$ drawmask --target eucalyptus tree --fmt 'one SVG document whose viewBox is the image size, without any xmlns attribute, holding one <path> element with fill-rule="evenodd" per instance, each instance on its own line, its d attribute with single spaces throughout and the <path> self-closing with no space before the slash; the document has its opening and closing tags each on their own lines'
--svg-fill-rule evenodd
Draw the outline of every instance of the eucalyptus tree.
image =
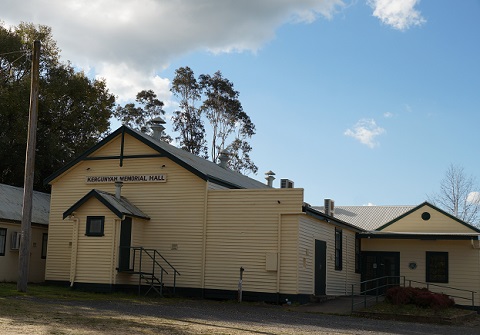
<svg viewBox="0 0 480 335">
<path fill-rule="evenodd" d="M 192 153 L 205 158 L 208 158 L 206 139 L 205 140 L 206 133 L 201 111 L 197 106 L 201 98 L 201 88 L 192 70 L 188 66 L 179 68 L 175 72 L 175 76 L 172 82 L 171 92 L 179 99 L 179 110 L 174 112 L 172 119 L 173 123 L 173 130 L 180 134 L 175 138 L 179 141 L 181 148 Z"/>
<path fill-rule="evenodd" d="M 166 113 L 163 109 L 164 103 L 158 99 L 153 90 L 143 90 L 136 94 L 136 103 L 128 103 L 123 106 L 118 105 L 111 115 L 119 120 L 123 124 L 127 126 L 141 131 L 148 134 L 152 133 L 150 121 Z M 164 133 L 162 133 L 161 139 L 167 142 L 171 142 L 172 138 Z"/>
<path fill-rule="evenodd" d="M 229 167 L 236 171 L 245 173 L 252 172 L 256 172 L 257 168 L 250 158 L 249 153 L 252 149 L 248 143 L 248 139 L 255 134 L 255 127 L 250 118 L 244 110 L 239 99 L 239 92 L 234 89 L 233 83 L 223 76 L 221 72 L 217 71 L 213 76 L 203 74 L 199 76 L 200 87 L 202 88 L 205 99 L 201 108 L 209 122 L 212 130 L 210 151 L 211 149 L 211 159 L 215 162 L 222 151 L 226 148 L 230 154 Z"/>
</svg>

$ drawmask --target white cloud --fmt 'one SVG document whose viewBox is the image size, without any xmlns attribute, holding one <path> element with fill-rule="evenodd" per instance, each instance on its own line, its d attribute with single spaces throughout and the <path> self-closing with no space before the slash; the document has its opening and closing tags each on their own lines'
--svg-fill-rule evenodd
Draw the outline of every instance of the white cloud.
<svg viewBox="0 0 480 335">
<path fill-rule="evenodd" d="M 373 119 L 361 119 L 354 125 L 353 129 L 347 129 L 344 133 L 344 135 L 352 137 L 371 148 L 378 146 L 380 144 L 376 141 L 376 137 L 386 132 L 383 128 L 379 127 Z"/>
<path fill-rule="evenodd" d="M 391 118 L 395 115 L 394 114 L 390 112 L 386 112 L 382 115 L 386 118 Z"/>
<path fill-rule="evenodd" d="M 420 1 L 418 0 L 368 0 L 367 3 L 374 11 L 373 16 L 377 17 L 381 22 L 390 26 L 395 29 L 403 31 L 408 29 L 413 26 L 419 26 L 425 23 L 427 21 L 422 16 L 420 12 L 414 8 Z"/>
<path fill-rule="evenodd" d="M 2 0 L 2 19 L 7 25 L 14 26 L 23 21 L 52 27 L 53 37 L 62 51 L 62 59 L 71 61 L 75 66 L 105 77 L 110 90 L 122 99 L 132 98 L 140 89 L 151 88 L 144 85 L 153 84 L 163 86 L 162 80 L 154 77 L 155 73 L 163 69 L 175 58 L 199 50 L 214 52 L 255 51 L 274 37 L 276 29 L 286 22 L 297 22 L 309 23 L 314 21 L 320 16 L 328 18 L 345 5 L 342 0 L 264 0 L 260 1 L 214 0 L 178 0 L 174 1 L 144 0 L 133 1 L 125 0 L 52 0 L 48 1 L 28 0 Z"/>
<path fill-rule="evenodd" d="M 470 192 L 467 197 L 467 202 L 474 204 L 479 204 L 480 206 L 480 192 L 474 191 L 476 192 Z"/>
</svg>

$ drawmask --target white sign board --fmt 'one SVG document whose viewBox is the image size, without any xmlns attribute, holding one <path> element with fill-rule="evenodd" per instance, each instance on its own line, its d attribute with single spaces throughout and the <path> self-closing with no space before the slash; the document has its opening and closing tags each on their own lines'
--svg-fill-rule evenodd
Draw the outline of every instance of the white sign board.
<svg viewBox="0 0 480 335">
<path fill-rule="evenodd" d="M 85 176 L 85 180 L 87 184 L 104 183 L 110 183 L 121 182 L 125 183 L 146 182 L 166 182 L 166 174 L 158 174 L 156 175 L 133 175 L 111 176 Z"/>
</svg>

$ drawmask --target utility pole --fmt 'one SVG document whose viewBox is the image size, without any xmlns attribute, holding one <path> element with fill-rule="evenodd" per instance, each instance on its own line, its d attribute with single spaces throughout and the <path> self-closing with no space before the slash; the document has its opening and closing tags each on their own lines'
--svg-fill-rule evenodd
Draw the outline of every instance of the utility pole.
<svg viewBox="0 0 480 335">
<path fill-rule="evenodd" d="M 31 71 L 31 86 L 28 131 L 26 154 L 24 182 L 23 207 L 22 211 L 21 234 L 21 240 L 19 253 L 18 272 L 17 290 L 21 292 L 26 292 L 28 282 L 31 236 L 31 227 L 32 209 L 35 155 L 38 109 L 39 83 L 39 71 L 40 49 L 41 45 L 40 41 L 35 41 L 33 47 L 33 51 Z"/>
</svg>

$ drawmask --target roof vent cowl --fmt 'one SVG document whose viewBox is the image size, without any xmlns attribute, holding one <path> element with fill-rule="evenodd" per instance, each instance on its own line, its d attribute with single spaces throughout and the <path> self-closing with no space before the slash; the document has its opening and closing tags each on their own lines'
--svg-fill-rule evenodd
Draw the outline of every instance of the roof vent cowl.
<svg viewBox="0 0 480 335">
<path fill-rule="evenodd" d="M 150 126 L 154 134 L 151 136 L 157 140 L 161 140 L 161 138 L 162 134 L 166 127 L 162 126 L 166 123 L 161 117 L 157 117 L 151 120 L 150 121 Z"/>
<path fill-rule="evenodd" d="M 123 182 L 119 181 L 116 181 L 115 184 L 115 195 L 116 199 L 121 199 L 121 189 L 123 185 Z"/>
<path fill-rule="evenodd" d="M 226 169 L 228 168 L 228 165 L 230 153 L 228 150 L 224 149 L 223 149 L 220 154 L 218 160 L 219 158 L 219 162 L 218 165 L 223 168 Z"/>
</svg>

